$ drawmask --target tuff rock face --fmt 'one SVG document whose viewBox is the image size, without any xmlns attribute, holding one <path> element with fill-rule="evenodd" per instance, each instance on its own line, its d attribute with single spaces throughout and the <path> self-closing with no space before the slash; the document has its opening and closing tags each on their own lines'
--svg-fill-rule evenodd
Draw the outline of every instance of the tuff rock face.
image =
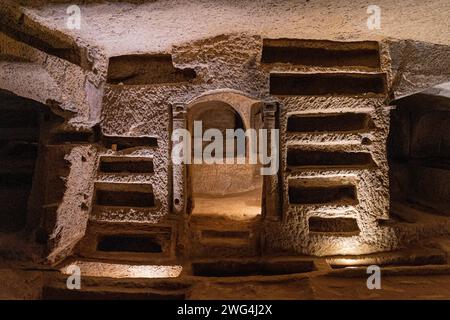
<svg viewBox="0 0 450 320">
<path fill-rule="evenodd" d="M 127 296 L 128 286 L 141 288 L 135 297 L 214 298 L 221 292 L 228 298 L 251 298 L 232 285 L 234 278 L 243 276 L 280 277 L 278 284 L 257 283 L 254 297 L 297 298 L 330 297 L 319 275 L 331 272 L 337 281 L 348 271 L 331 270 L 345 266 L 345 260 L 353 265 L 436 265 L 425 272 L 448 274 L 450 177 L 450 37 L 442 30 L 449 30 L 450 7 L 447 1 L 432 1 L 427 7 L 412 0 L 397 4 L 381 0 L 382 29 L 368 30 L 366 4 L 362 1 L 321 1 L 292 3 L 277 1 L 227 3 L 218 1 L 194 1 L 185 4 L 174 1 L 85 1 L 80 5 L 81 30 L 67 29 L 67 1 L 0 1 L 0 6 L 0 164 L 0 199 L 3 209 L 0 215 L 0 257 L 2 264 L 0 277 L 8 283 L 0 298 L 39 298 L 78 297 L 64 289 L 64 275 L 74 262 L 87 276 L 86 297 L 108 297 L 108 287 L 116 287 L 111 297 Z M 231 159 L 242 159 L 245 164 L 180 164 L 173 161 L 175 141 L 171 134 L 182 128 L 194 135 L 195 121 L 202 121 L 202 131 L 235 129 L 278 132 L 278 139 L 268 141 L 268 148 L 274 147 L 279 168 L 274 174 L 261 176 L 262 164 L 249 164 L 251 139 L 247 137 L 243 154 L 231 154 Z M 290 284 L 280 275 L 301 273 L 319 276 L 307 285 L 294 276 Z M 210 284 L 204 277 L 230 276 L 231 281 L 216 285 L 217 292 L 205 290 Z M 116 278 L 175 278 L 176 286 L 150 279 L 116 283 Z M 14 283 L 19 278 L 34 288 L 22 293 Z M 23 270 L 29 267 L 58 269 L 58 274 Z M 409 22 L 397 18 L 399 9 L 415 23 Z M 273 286 L 272 296 L 267 296 L 267 286 Z M 356 292 L 357 299 L 366 297 L 363 292 Z"/>
</svg>

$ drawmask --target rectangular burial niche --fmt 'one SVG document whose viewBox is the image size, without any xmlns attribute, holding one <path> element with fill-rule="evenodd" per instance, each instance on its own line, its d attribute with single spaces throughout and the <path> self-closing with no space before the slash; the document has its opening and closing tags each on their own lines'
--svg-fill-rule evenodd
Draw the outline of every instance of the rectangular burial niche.
<svg viewBox="0 0 450 320">
<path fill-rule="evenodd" d="M 154 173 L 153 160 L 147 157 L 127 157 L 107 156 L 103 156 L 100 158 L 99 171 L 101 173 L 119 173 L 130 174 L 128 173 L 137 174 L 149 174 Z"/>
<path fill-rule="evenodd" d="M 374 41 L 342 42 L 322 40 L 275 39 L 263 39 L 262 63 L 286 63 L 299 65 L 323 67 L 355 67 L 363 69 L 380 69 L 380 63 L 379 44 Z"/>
<path fill-rule="evenodd" d="M 107 82 L 111 84 L 137 85 L 166 84 L 177 83 L 190 81 L 196 77 L 196 72 L 190 68 L 183 69 L 175 68 L 170 54 L 138 54 L 134 55 L 127 55 L 112 57 L 109 60 L 109 65 L 107 78 Z"/>
<path fill-rule="evenodd" d="M 158 142 L 156 137 L 143 136 L 135 137 L 113 136 L 108 136 L 104 135 L 102 138 L 102 142 L 105 147 L 110 148 L 114 145 L 116 146 L 116 151 L 119 151 L 127 149 L 136 148 L 146 147 L 153 148 L 158 147 Z"/>
<path fill-rule="evenodd" d="M 155 203 L 153 193 L 138 191 L 120 191 L 100 190 L 96 190 L 96 204 L 104 206 L 111 206 L 134 207 L 154 207 Z"/>
<path fill-rule="evenodd" d="M 123 207 L 152 208 L 156 206 L 152 186 L 147 184 L 143 185 L 139 184 L 123 184 L 117 183 L 113 184 L 101 183 L 97 183 L 95 187 L 95 204 L 100 206 Z"/>
<path fill-rule="evenodd" d="M 247 261 L 229 260 L 224 261 L 204 262 L 196 262 L 192 263 L 192 272 L 194 276 L 213 277 L 235 277 L 244 276 L 267 275 L 281 275 L 302 273 L 314 271 L 315 269 L 314 262 L 311 260 L 281 260 L 269 261 L 251 260 Z"/>
<path fill-rule="evenodd" d="M 366 113 L 356 113 L 346 112 L 344 113 L 332 113 L 310 114 L 293 114 L 288 117 L 287 128 L 287 132 L 297 132 L 301 133 L 314 132 L 364 132 L 368 131 L 374 127 L 374 124 L 370 115 Z"/>
<path fill-rule="evenodd" d="M 327 168 L 332 167 L 355 168 L 367 168 L 375 166 L 375 164 L 370 153 L 366 152 L 355 152 L 333 151 L 316 151 L 304 150 L 296 148 L 289 148 L 287 154 L 287 165 L 290 167 L 303 168 Z"/>
<path fill-rule="evenodd" d="M 382 73 L 303 73 L 270 73 L 270 94 L 283 96 L 298 95 L 358 95 L 371 93 L 374 94 L 383 94 L 386 90 L 386 75 Z"/>
<path fill-rule="evenodd" d="M 122 252 L 145 253 L 162 253 L 163 251 L 160 241 L 157 237 L 150 235 L 130 235 L 125 234 L 121 235 L 103 235 L 99 236 L 97 244 L 97 251 L 110 252 Z"/>
<path fill-rule="evenodd" d="M 303 186 L 289 185 L 289 204 L 301 204 L 305 205 L 312 204 L 344 204 L 348 205 L 353 204 L 357 204 L 358 202 L 355 186 L 351 185 L 320 186 Z"/>
<path fill-rule="evenodd" d="M 309 231 L 312 232 L 321 233 L 344 234 L 352 235 L 356 235 L 360 233 L 360 230 L 358 226 L 357 221 L 355 218 L 340 217 L 330 218 L 314 217 L 310 217 L 308 220 Z"/>
</svg>

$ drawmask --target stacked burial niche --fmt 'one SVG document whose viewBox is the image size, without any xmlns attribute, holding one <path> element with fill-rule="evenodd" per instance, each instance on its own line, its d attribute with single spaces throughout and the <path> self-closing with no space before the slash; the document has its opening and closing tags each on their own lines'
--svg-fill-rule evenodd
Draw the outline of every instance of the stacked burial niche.
<svg viewBox="0 0 450 320">
<path fill-rule="evenodd" d="M 357 254 L 372 253 L 375 248 L 367 242 L 378 242 L 382 247 L 384 239 L 379 221 L 388 219 L 389 211 L 388 193 L 389 187 L 387 159 L 385 151 L 389 119 L 388 109 L 386 105 L 388 80 L 387 65 L 382 59 L 380 43 L 373 41 L 344 42 L 321 40 L 281 39 L 263 39 L 262 63 L 269 74 L 269 92 L 280 100 L 281 162 L 280 167 L 283 187 L 282 202 L 283 222 L 278 233 L 270 231 L 277 225 L 273 223 L 266 233 L 266 243 L 272 251 L 287 249 L 314 255 Z M 280 235 L 285 241 L 286 245 L 280 244 Z"/>
</svg>

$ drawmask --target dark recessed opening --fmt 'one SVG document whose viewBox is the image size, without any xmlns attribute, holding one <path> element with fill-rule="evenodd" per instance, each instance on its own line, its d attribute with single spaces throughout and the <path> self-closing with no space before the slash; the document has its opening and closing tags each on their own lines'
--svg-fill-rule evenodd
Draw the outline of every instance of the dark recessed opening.
<svg viewBox="0 0 450 320">
<path fill-rule="evenodd" d="M 385 92 L 386 82 L 386 78 L 385 74 L 378 73 L 374 74 L 344 73 L 318 73 L 308 74 L 286 73 L 270 73 L 270 93 L 274 95 L 348 95 L 371 93 L 380 94 Z"/>
<path fill-rule="evenodd" d="M 51 145 L 52 144 L 73 143 L 91 143 L 96 141 L 97 139 L 95 137 L 94 133 L 90 132 L 62 132 L 60 133 L 53 134 L 50 140 Z"/>
<path fill-rule="evenodd" d="M 289 116 L 287 124 L 287 130 L 291 132 L 360 132 L 368 130 L 373 127 L 373 123 L 371 119 L 370 115 L 362 113 L 337 113 L 335 114 L 324 114 L 302 115 L 293 115 Z"/>
<path fill-rule="evenodd" d="M 38 132 L 39 120 L 39 112 L 26 111 L 4 110 L 0 119 L 0 128 L 35 128 Z"/>
<path fill-rule="evenodd" d="M 29 188 L 32 182 L 33 178 L 33 172 L 26 173 L 24 172 L 10 172 L 8 173 L 0 173 L 0 188 L 3 187 L 18 187 L 22 186 L 26 189 Z"/>
<path fill-rule="evenodd" d="M 303 273 L 312 271 L 315 269 L 313 261 L 305 260 L 296 260 L 290 261 L 288 260 L 264 262 L 260 261 L 228 261 L 202 262 L 197 262 L 192 264 L 193 275 L 197 276 L 214 277 L 231 277 L 242 276 L 265 275 L 277 275 Z"/>
<path fill-rule="evenodd" d="M 102 140 L 104 144 L 107 148 L 111 148 L 112 145 L 116 145 L 118 151 L 131 148 L 142 147 L 158 147 L 157 138 L 153 137 L 130 137 L 108 136 L 104 136 Z"/>
<path fill-rule="evenodd" d="M 141 55 L 128 55 L 113 57 L 109 60 L 108 78 L 108 83 L 114 84 L 137 85 L 159 84 L 170 83 L 177 83 L 189 81 L 196 77 L 196 72 L 190 68 L 183 69 L 175 68 L 172 61 L 172 56 L 164 54 L 156 55 L 143 54 Z"/>
<path fill-rule="evenodd" d="M 262 60 L 263 63 L 286 63 L 310 66 L 329 67 L 360 67 L 372 69 L 380 69 L 379 47 L 378 43 L 373 41 L 349 42 L 342 42 L 318 40 L 273 39 L 265 39 L 263 43 Z"/>
<path fill-rule="evenodd" d="M 115 206 L 138 207 L 154 207 L 155 205 L 154 194 L 150 192 L 139 191 L 116 191 L 100 190 L 96 190 L 96 202 L 98 205 L 109 206 Z"/>
<path fill-rule="evenodd" d="M 343 186 L 310 187 L 290 186 L 288 191 L 289 195 L 289 202 L 292 204 L 324 204 L 328 203 L 343 204 L 354 204 L 358 203 L 357 197 L 356 190 L 355 186 L 351 185 L 341 185 Z"/>
<path fill-rule="evenodd" d="M 328 218 L 314 217 L 310 217 L 308 221 L 309 227 L 309 232 L 333 233 L 347 233 L 358 234 L 360 231 L 356 219 L 352 218 L 341 218 L 343 217 L 335 218 Z"/>
<path fill-rule="evenodd" d="M 370 153 L 362 152 L 349 152 L 315 151 L 309 151 L 297 149 L 288 149 L 287 160 L 288 166 L 299 167 L 349 167 L 369 167 L 374 165 L 372 157 Z"/>
<path fill-rule="evenodd" d="M 0 90 L 0 202 L 1 206 L 0 217 L 0 232 L 17 232 L 23 229 L 26 225 L 28 210 L 28 200 L 32 187 L 36 159 L 38 155 L 41 116 L 46 110 L 46 106 L 32 100 L 17 96 L 10 92 L 4 90 Z"/>
<path fill-rule="evenodd" d="M 154 173 L 153 162 L 151 159 L 136 158 L 128 157 L 130 158 L 108 157 L 102 157 L 100 161 L 100 172 L 105 173 Z"/>
<path fill-rule="evenodd" d="M 161 245 L 158 240 L 150 236 L 144 235 L 111 235 L 107 236 L 102 236 L 99 240 L 97 246 L 97 251 L 116 252 L 125 252 L 148 253 L 161 253 L 162 249 Z"/>
</svg>

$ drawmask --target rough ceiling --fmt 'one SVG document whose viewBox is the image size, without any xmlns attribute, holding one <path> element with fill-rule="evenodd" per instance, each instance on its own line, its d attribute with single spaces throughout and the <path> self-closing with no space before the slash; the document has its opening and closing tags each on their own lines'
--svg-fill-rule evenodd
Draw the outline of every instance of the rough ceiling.
<svg viewBox="0 0 450 320">
<path fill-rule="evenodd" d="M 42 5 L 43 1 L 20 1 L 27 6 L 26 13 L 51 29 L 57 29 L 87 43 L 103 47 L 108 55 L 112 56 L 129 53 L 148 52 L 169 52 L 174 45 L 227 33 L 247 33 L 270 37 L 308 38 L 346 40 L 393 38 L 416 40 L 441 44 L 450 44 L 450 1 L 446 0 L 420 1 L 416 0 L 402 0 L 398 1 L 380 0 L 375 2 L 381 9 L 381 30 L 368 30 L 366 23 L 368 17 L 367 8 L 374 1 L 356 0 L 342 0 L 338 1 L 324 0 L 262 0 L 258 1 L 242 0 L 237 1 L 215 0 L 184 1 L 180 0 L 167 0 L 165 1 L 143 1 L 121 2 L 113 1 L 98 3 L 94 1 L 80 1 L 81 5 L 82 19 L 81 30 L 69 30 L 65 27 L 66 11 L 68 4 L 56 3 Z M 41 3 L 40 9 L 32 6 Z"/>
</svg>

